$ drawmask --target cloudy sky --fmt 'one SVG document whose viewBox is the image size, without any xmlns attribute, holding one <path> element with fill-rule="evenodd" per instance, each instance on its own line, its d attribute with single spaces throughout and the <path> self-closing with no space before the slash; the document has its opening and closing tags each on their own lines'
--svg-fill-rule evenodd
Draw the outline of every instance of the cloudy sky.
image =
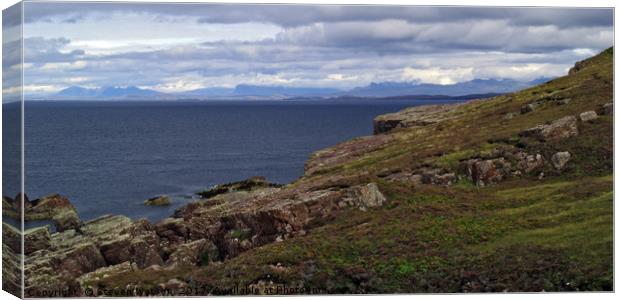
<svg viewBox="0 0 620 300">
<path fill-rule="evenodd" d="M 76 3 L 48 3 L 26 2 L 24 15 L 25 73 L 24 92 L 29 93 L 51 93 L 73 85 L 88 87 L 115 86 L 137 86 L 165 92 L 178 92 L 209 87 L 233 87 L 239 83 L 277 86 L 349 88 L 366 85 L 372 82 L 401 81 L 448 84 L 480 78 L 506 78 L 525 80 L 564 74 L 574 62 L 599 52 L 613 44 L 613 11 L 609 9 L 530 8 L 361 6 L 255 5 Z M 20 20 L 8 19 L 5 11 L 3 31 L 6 40 L 5 49 L 10 49 L 10 36 L 18 36 Z M 19 67 L 19 59 L 13 59 L 5 54 L 3 68 L 5 72 Z"/>
</svg>

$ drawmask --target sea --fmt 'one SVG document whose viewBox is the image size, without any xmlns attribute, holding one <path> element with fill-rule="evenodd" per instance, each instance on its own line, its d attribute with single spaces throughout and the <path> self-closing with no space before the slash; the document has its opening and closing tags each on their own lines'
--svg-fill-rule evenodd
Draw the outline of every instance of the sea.
<svg viewBox="0 0 620 300">
<path fill-rule="evenodd" d="M 179 207 L 196 199 L 194 193 L 217 184 L 246 179 L 253 176 L 265 176 L 270 182 L 289 183 L 303 175 L 305 162 L 313 152 L 358 137 L 372 134 L 372 121 L 378 115 L 397 111 L 407 107 L 429 104 L 455 103 L 453 100 L 385 100 L 343 99 L 337 100 L 260 100 L 177 101 L 26 101 L 24 113 L 25 121 L 25 192 L 32 199 L 55 193 L 65 196 L 75 205 L 82 220 L 89 220 L 105 214 L 122 214 L 135 219 L 146 218 L 154 222 L 170 216 Z M 3 195 L 14 197 L 19 190 L 19 139 L 19 104 L 3 104 Z M 147 199 L 159 195 L 168 195 L 172 202 L 170 206 L 158 207 L 146 206 L 142 203 Z M 38 226 L 41 222 L 27 222 L 26 227 Z"/>
</svg>

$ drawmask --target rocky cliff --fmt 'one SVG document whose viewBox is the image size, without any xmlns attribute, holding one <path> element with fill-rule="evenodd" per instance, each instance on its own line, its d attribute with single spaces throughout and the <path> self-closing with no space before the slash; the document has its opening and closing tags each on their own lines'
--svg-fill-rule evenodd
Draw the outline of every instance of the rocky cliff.
<svg viewBox="0 0 620 300">
<path fill-rule="evenodd" d="M 53 234 L 45 227 L 25 231 L 26 294 L 45 296 L 50 290 L 67 289 L 78 295 L 107 295 L 122 292 L 136 295 L 176 293 L 203 294 L 235 293 L 231 286 L 244 286 L 263 293 L 286 286 L 293 293 L 340 293 L 592 290 L 612 289 L 612 262 L 613 52 L 612 48 L 584 62 L 579 62 L 569 75 L 523 91 L 457 105 L 423 106 L 375 118 L 375 133 L 314 153 L 307 163 L 305 175 L 291 184 L 279 186 L 255 178 L 244 182 L 219 185 L 204 193 L 204 199 L 177 210 L 173 216 L 155 224 L 119 216 L 106 216 L 82 223 L 70 208 L 48 214 L 61 229 Z M 10 229 L 4 230 L 3 248 L 19 254 L 18 242 Z M 33 208 L 50 202 L 67 208 L 60 195 L 33 203 Z"/>
</svg>

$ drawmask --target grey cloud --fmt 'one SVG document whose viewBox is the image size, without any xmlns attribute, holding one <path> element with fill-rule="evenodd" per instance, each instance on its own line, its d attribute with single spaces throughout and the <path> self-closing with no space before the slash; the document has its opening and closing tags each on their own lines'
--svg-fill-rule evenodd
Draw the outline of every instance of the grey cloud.
<svg viewBox="0 0 620 300">
<path fill-rule="evenodd" d="M 73 50 L 69 52 L 62 52 L 61 49 L 66 45 L 70 44 L 70 40 L 63 38 L 51 38 L 33 37 L 24 39 L 24 61 L 31 63 L 67 62 L 78 60 L 85 54 L 85 51 L 80 49 Z"/>
<path fill-rule="evenodd" d="M 210 48 L 198 47 L 188 47 L 147 52 L 134 52 L 94 56 L 85 55 L 82 59 L 87 62 L 86 67 L 75 69 L 55 70 L 27 69 L 27 82 L 33 84 L 69 86 L 67 85 L 132 85 L 155 86 L 170 78 L 187 75 L 218 80 L 222 78 L 231 78 L 227 84 L 235 85 L 252 79 L 257 74 L 279 76 L 285 78 L 298 78 L 297 84 L 332 84 L 337 87 L 339 83 L 326 83 L 325 79 L 331 74 L 342 74 L 359 78 L 359 82 L 345 82 L 340 84 L 346 87 L 353 85 L 364 85 L 371 81 L 398 80 L 403 67 L 425 68 L 434 67 L 444 68 L 465 67 L 475 68 L 480 75 L 499 74 L 505 77 L 506 73 L 493 72 L 498 69 L 507 70 L 510 66 L 537 63 L 547 64 L 555 70 L 561 70 L 584 56 L 568 50 L 541 54 L 513 53 L 488 54 L 484 52 L 424 53 L 399 53 L 386 56 L 376 52 L 352 47 L 348 48 L 340 48 L 309 46 L 302 48 L 295 45 L 277 43 L 273 41 L 265 41 L 254 44 L 235 42 L 209 43 Z M 252 56 L 237 48 L 249 46 L 255 47 Z M 89 78 L 79 82 L 72 82 L 71 78 Z"/>
<path fill-rule="evenodd" d="M 233 4 L 131 3 L 92 3 L 33 2 L 25 4 L 25 22 L 43 21 L 74 22 L 79 18 L 90 15 L 95 11 L 101 15 L 124 12 L 154 14 L 162 17 L 161 20 L 166 20 L 165 16 L 194 17 L 200 22 L 213 23 L 231 23 L 260 22 L 271 23 L 287 27 L 293 27 L 323 22 L 364 21 L 376 21 L 390 19 L 399 19 L 419 23 L 430 23 L 451 21 L 478 20 L 506 20 L 515 25 L 526 26 L 554 25 L 559 27 L 608 26 L 613 25 L 613 9 L 594 8 L 492 7 L 444 7 L 381 5 L 278 5 L 274 4 L 254 5 Z"/>
<path fill-rule="evenodd" d="M 22 45 L 20 40 L 14 40 L 6 42 L 2 43 L 3 51 L 3 55 L 2 60 L 3 70 L 6 70 L 12 67 L 21 63 Z"/>
<path fill-rule="evenodd" d="M 77 85 L 105 86 L 110 85 L 156 86 L 182 78 L 204 82 L 208 86 L 220 84 L 233 85 L 274 77 L 297 85 L 330 85 L 335 88 L 365 85 L 372 81 L 402 80 L 402 70 L 406 67 L 421 69 L 436 68 L 447 70 L 454 68 L 472 68 L 471 74 L 484 77 L 529 76 L 510 73 L 510 67 L 534 65 L 540 69 L 540 74 L 559 74 L 574 62 L 589 55 L 572 51 L 581 47 L 598 51 L 613 43 L 612 10 L 592 9 L 443 7 L 352 6 L 321 6 L 169 4 L 124 4 L 114 3 L 82 4 L 27 3 L 27 21 L 65 22 L 87 22 L 89 17 L 105 17 L 105 13 L 144 13 L 155 22 L 173 22 L 175 17 L 190 16 L 201 22 L 219 23 L 260 22 L 274 23 L 284 27 L 277 36 L 254 42 L 229 40 L 182 45 L 171 45 L 159 50 L 136 49 L 132 51 L 93 55 L 82 50 L 62 51 L 72 42 L 65 38 L 30 38 L 25 41 L 27 46 L 26 61 L 35 65 L 26 70 L 27 84 L 60 86 Z M 46 62 L 70 63 L 78 60 L 85 62 L 79 68 L 61 64 L 56 68 L 41 68 Z M 331 73 L 355 79 L 341 82 L 326 80 Z"/>
<path fill-rule="evenodd" d="M 2 70 L 3 102 L 19 101 L 19 88 L 22 83 L 22 70 L 19 66 L 22 60 L 21 27 L 21 2 L 3 10 L 3 38 L 2 49 L 3 53 L 2 62 Z M 11 90 L 14 92 L 6 92 Z"/>
<path fill-rule="evenodd" d="M 535 8 L 520 10 L 517 17 L 509 19 L 512 24 L 524 26 L 536 26 L 553 25 L 559 27 L 590 27 L 613 26 L 613 9 L 609 8 L 556 8 L 536 9 Z"/>
<path fill-rule="evenodd" d="M 554 51 L 575 48 L 602 48 L 610 46 L 613 41 L 612 28 L 603 27 L 563 28 L 555 26 L 541 26 L 535 27 L 513 26 L 503 20 L 489 20 L 456 22 L 448 21 L 444 23 L 424 24 L 411 23 L 400 20 L 387 20 L 374 22 L 341 22 L 317 24 L 286 29 L 277 36 L 276 41 L 301 45 L 317 45 L 335 47 L 371 48 L 378 52 L 443 52 L 459 50 L 473 50 L 527 52 Z"/>
<path fill-rule="evenodd" d="M 235 23 L 247 20 L 276 23 L 285 27 L 292 27 L 321 22 L 366 21 L 377 21 L 389 19 L 398 19 L 418 23 L 432 23 L 450 21 L 485 20 L 506 20 L 515 25 L 529 25 L 538 26 L 551 24 L 562 27 L 587 26 L 613 26 L 613 9 L 557 8 L 540 8 L 532 7 L 528 8 L 470 7 L 439 7 L 417 6 L 370 6 L 290 6 L 268 5 L 264 6 L 254 6 L 249 9 L 254 13 L 248 14 L 248 8 L 242 6 L 228 7 L 215 7 L 212 13 L 200 19 L 202 22 L 221 23 Z"/>
</svg>

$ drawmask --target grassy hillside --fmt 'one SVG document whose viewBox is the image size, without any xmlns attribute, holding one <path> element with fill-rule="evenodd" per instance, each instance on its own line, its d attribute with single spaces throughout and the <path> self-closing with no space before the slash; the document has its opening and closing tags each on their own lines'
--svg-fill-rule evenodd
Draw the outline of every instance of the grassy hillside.
<svg viewBox="0 0 620 300">
<path fill-rule="evenodd" d="M 565 139 L 545 141 L 521 134 L 524 130 L 568 116 L 576 116 L 588 110 L 601 111 L 603 105 L 613 101 L 613 48 L 581 63 L 571 74 L 520 92 L 468 103 L 449 112 L 449 117 L 431 125 L 398 129 L 370 138 L 361 139 L 325 150 L 312 159 L 335 152 L 339 158 L 327 161 L 290 186 L 294 187 L 334 177 L 333 187 L 376 181 L 388 204 L 365 211 L 353 209 L 343 210 L 338 217 L 316 221 L 306 234 L 248 250 L 231 259 L 176 273 L 169 270 L 149 272 L 140 281 L 148 286 L 175 277 L 204 288 L 213 293 L 227 293 L 221 288 L 250 285 L 259 288 L 278 286 L 314 288 L 327 293 L 460 292 L 496 291 L 539 291 L 612 290 L 613 283 L 613 115 L 600 115 L 595 121 L 578 121 L 579 134 Z M 535 172 L 511 175 L 497 183 L 480 187 L 463 175 L 448 186 L 390 180 L 390 175 L 423 168 L 433 168 L 456 173 L 464 161 L 474 158 L 493 158 L 506 148 L 541 155 L 546 163 Z M 571 152 L 571 159 L 561 171 L 548 162 L 554 153 L 565 151 Z M 115 286 L 127 279 L 110 277 L 107 286 Z M 347 151 L 356 143 L 356 155 L 348 155 Z M 533 111 L 523 109 L 532 103 Z"/>
</svg>

